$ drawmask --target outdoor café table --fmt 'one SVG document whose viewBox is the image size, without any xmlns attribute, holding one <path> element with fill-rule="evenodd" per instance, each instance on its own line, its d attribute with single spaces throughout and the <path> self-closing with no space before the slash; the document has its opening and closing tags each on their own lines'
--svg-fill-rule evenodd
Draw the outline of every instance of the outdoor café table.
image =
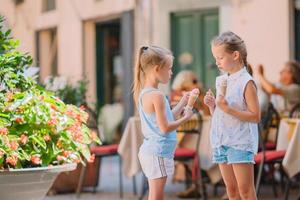
<svg viewBox="0 0 300 200">
<path fill-rule="evenodd" d="M 283 167 L 285 171 L 288 175 L 289 177 L 293 177 L 295 175 L 300 172 L 300 155 L 299 157 L 300 151 L 300 119 L 283 118 L 280 122 L 278 133 L 278 138 L 277 143 L 276 150 L 286 150 L 286 153 L 282 163 Z"/>
<path fill-rule="evenodd" d="M 123 172 L 126 176 L 131 177 L 138 173 L 141 169 L 138 159 L 138 154 L 139 148 L 143 141 L 143 137 L 141 131 L 140 120 L 138 116 L 134 116 L 129 118 L 124 131 L 119 145 L 118 152 L 122 159 Z M 211 158 L 212 152 L 210 146 L 209 136 L 210 124 L 210 117 L 204 115 L 203 120 L 202 131 L 200 141 L 199 151 L 200 163 L 201 168 L 206 171 L 211 180 L 212 183 L 217 183 L 221 179 L 221 175 L 217 166 L 211 162 Z M 181 144 L 181 147 L 194 147 L 196 141 L 192 139 L 193 135 L 186 135 Z"/>
</svg>

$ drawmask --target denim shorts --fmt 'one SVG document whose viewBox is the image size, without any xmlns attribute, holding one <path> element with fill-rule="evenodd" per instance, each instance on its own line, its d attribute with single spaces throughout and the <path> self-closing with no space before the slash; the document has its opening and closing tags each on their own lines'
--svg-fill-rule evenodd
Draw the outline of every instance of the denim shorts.
<svg viewBox="0 0 300 200">
<path fill-rule="evenodd" d="M 254 159 L 254 154 L 253 152 L 235 149 L 231 147 L 225 146 L 221 146 L 221 147 L 213 149 L 213 163 L 219 163 L 217 164 L 225 163 L 229 164 L 246 163 L 250 163 L 255 164 Z"/>
</svg>

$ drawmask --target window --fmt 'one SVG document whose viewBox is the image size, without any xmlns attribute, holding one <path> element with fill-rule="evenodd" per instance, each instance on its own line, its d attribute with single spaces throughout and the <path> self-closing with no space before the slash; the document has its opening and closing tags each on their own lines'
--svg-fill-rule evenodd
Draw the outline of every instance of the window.
<svg viewBox="0 0 300 200">
<path fill-rule="evenodd" d="M 45 12 L 49 11 L 54 10 L 56 9 L 56 5 L 55 0 L 43 0 L 42 3 L 42 11 Z"/>
<path fill-rule="evenodd" d="M 54 29 L 42 30 L 37 32 L 36 35 L 36 49 L 37 64 L 40 68 L 40 81 L 43 82 L 46 77 L 49 76 L 57 76 L 58 74 L 58 59 L 57 38 L 57 32 L 56 28 L 52 28 Z"/>
</svg>

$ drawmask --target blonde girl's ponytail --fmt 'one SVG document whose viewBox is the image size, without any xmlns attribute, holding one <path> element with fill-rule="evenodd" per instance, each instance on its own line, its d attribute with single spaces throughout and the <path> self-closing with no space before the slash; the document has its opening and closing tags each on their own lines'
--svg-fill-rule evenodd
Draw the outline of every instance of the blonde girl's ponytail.
<svg viewBox="0 0 300 200">
<path fill-rule="evenodd" d="M 139 50 L 134 69 L 134 77 L 132 90 L 133 94 L 133 97 L 136 104 L 138 103 L 138 99 L 144 83 L 143 82 L 146 74 L 145 73 L 149 67 L 152 67 L 156 65 L 163 67 L 165 66 L 173 60 L 172 52 L 166 49 L 156 46 L 151 45 L 149 46 L 142 46 Z"/>
<path fill-rule="evenodd" d="M 139 50 L 134 69 L 134 78 L 132 91 L 133 93 L 133 97 L 136 104 L 138 103 L 138 98 L 142 87 L 141 76 L 142 69 L 141 62 L 141 58 L 144 48 L 145 47 L 141 47 Z"/>
</svg>

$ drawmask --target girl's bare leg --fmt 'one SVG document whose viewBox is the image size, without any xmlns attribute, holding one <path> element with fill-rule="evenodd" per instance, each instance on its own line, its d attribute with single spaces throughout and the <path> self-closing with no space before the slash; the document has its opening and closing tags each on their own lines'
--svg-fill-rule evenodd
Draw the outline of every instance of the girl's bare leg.
<svg viewBox="0 0 300 200">
<path fill-rule="evenodd" d="M 161 177 L 163 178 L 151 179 L 153 180 L 148 180 L 149 186 L 149 193 L 148 200 L 163 200 L 164 198 L 164 188 L 166 183 L 167 177 Z"/>
<path fill-rule="evenodd" d="M 240 195 L 243 200 L 257 200 L 254 184 L 254 173 L 253 164 L 248 164 L 244 163 L 242 164 L 235 164 L 231 165 L 233 166 L 234 175 L 235 175 L 238 186 L 239 192 Z"/>
<path fill-rule="evenodd" d="M 226 189 L 228 197 L 231 200 L 240 200 L 240 198 L 237 181 L 235 177 L 235 176 L 232 165 L 230 164 L 219 164 L 220 172 L 221 170 L 222 177 L 226 186 Z"/>
</svg>

